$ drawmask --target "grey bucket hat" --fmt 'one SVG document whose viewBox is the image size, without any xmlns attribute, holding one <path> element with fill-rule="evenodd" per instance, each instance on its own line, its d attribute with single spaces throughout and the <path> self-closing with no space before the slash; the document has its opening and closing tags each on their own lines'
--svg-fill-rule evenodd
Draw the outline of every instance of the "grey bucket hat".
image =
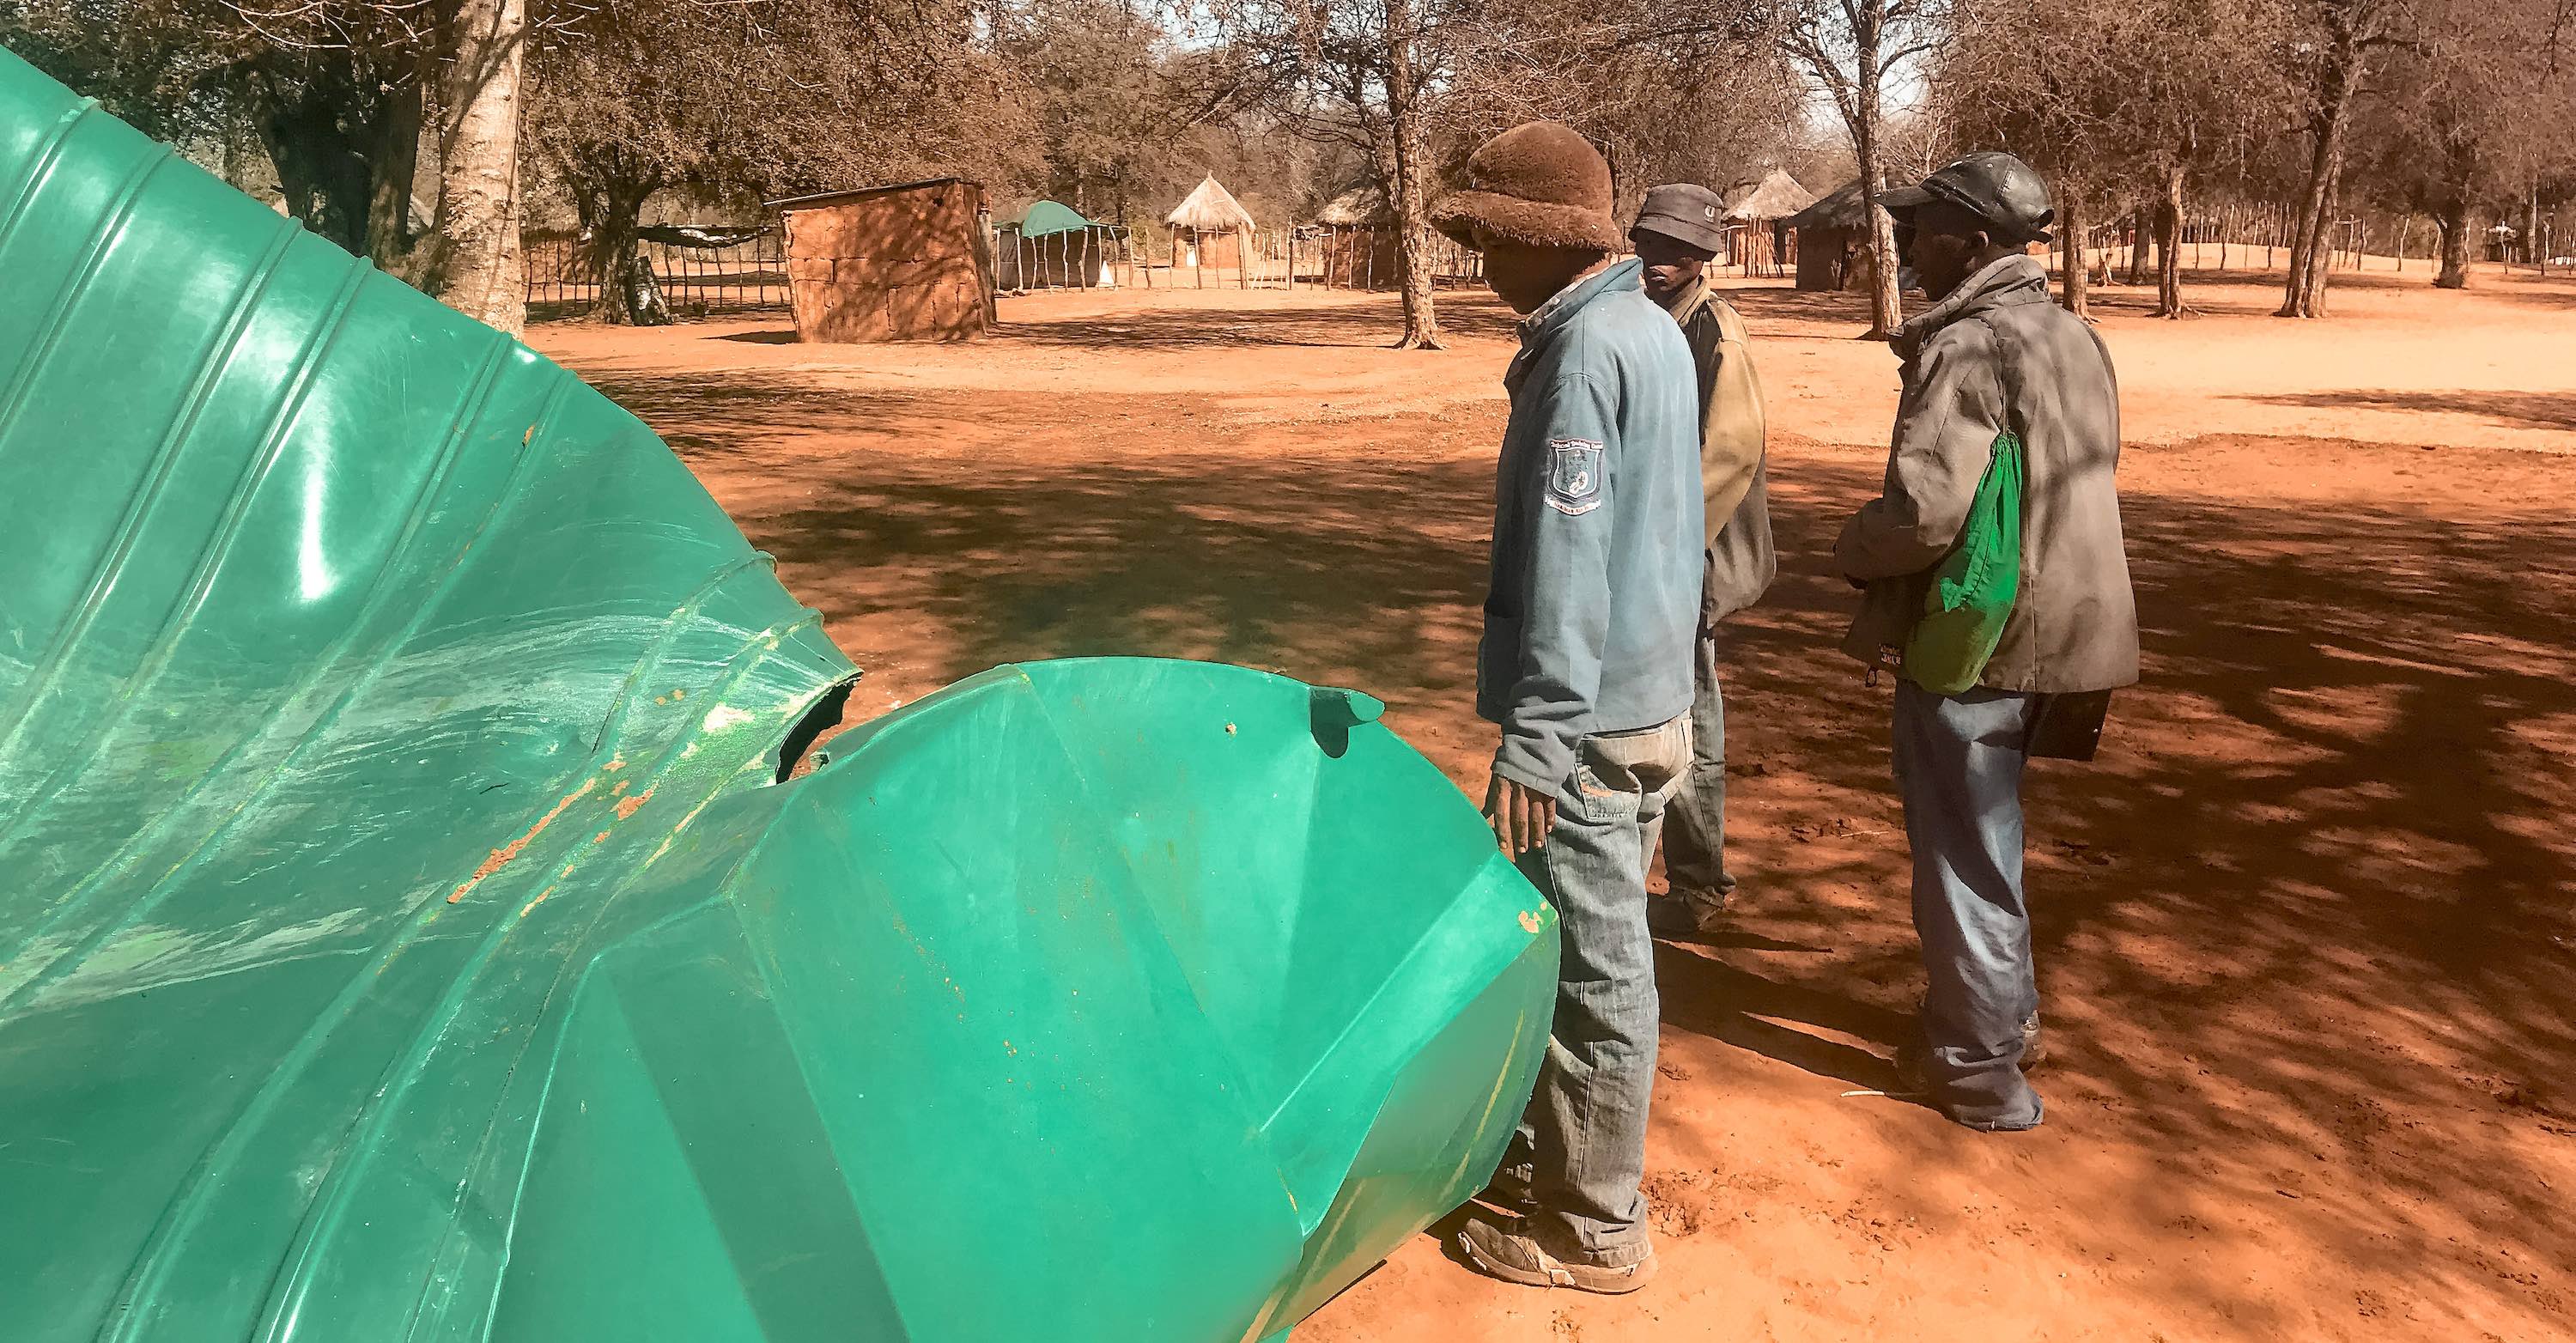
<svg viewBox="0 0 2576 1343">
<path fill-rule="evenodd" d="M 1702 185 L 1684 183 L 1655 186 L 1646 193 L 1642 209 L 1631 232 L 1652 232 L 1713 255 L 1724 251 L 1724 205 L 1719 195 Z"/>
</svg>

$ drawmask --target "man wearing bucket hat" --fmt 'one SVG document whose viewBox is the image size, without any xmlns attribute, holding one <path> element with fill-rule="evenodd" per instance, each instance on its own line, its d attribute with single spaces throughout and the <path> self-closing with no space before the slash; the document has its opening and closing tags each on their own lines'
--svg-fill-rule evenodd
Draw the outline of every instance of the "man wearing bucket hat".
<svg viewBox="0 0 2576 1343">
<path fill-rule="evenodd" d="M 1608 167 L 1589 143 L 1563 124 L 1533 122 L 1496 136 L 1469 159 L 1466 187 L 1442 202 L 1433 222 L 1483 255 L 1488 284 L 1520 314 L 1521 349 L 1504 378 L 1512 403 L 1498 465 L 1491 576 L 1478 662 L 1478 712 L 1501 729 L 1485 806 L 1501 846 L 1560 912 L 1562 965 L 1551 1037 L 1535 1092 L 1497 1188 L 1510 1184 L 1523 1215 L 1508 1221 L 1473 1219 L 1461 1234 L 1462 1250 L 1483 1272 L 1518 1283 L 1621 1293 L 1643 1285 L 1656 1267 L 1640 1186 L 1659 1017 L 1643 880 L 1667 798 L 1690 761 L 1691 652 L 1705 539 L 1691 355 L 1676 325 L 1643 294 L 1639 261 L 1609 262 L 1619 246 Z"/>
<path fill-rule="evenodd" d="M 1743 321 L 1708 285 L 1704 267 L 1725 249 L 1722 199 L 1694 183 L 1650 188 L 1630 234 L 1647 295 L 1674 317 L 1693 355 L 1701 419 L 1700 462 L 1707 539 L 1695 653 L 1692 761 L 1671 802 L 1663 838 L 1669 892 L 1651 906 L 1650 922 L 1662 936 L 1692 937 L 1715 930 L 1737 883 L 1724 864 L 1725 752 L 1723 697 L 1717 662 L 1719 628 L 1727 618 L 1761 598 L 1776 572 L 1767 498 L 1764 410 Z"/>
<path fill-rule="evenodd" d="M 1897 672 L 1891 742 L 1913 864 L 1912 901 L 1928 983 L 1916 1038 L 1897 1052 L 1904 1083 L 1956 1122 L 1985 1131 L 2030 1129 L 2042 1121 L 2043 1105 L 2020 1072 L 2037 1048 L 2037 996 L 2023 883 L 2022 774 L 2031 755 L 2090 758 L 2113 689 L 2137 681 L 2139 641 L 2114 479 L 2120 443 L 2116 386 L 2108 351 L 2087 325 L 2050 301 L 2046 270 L 2025 249 L 2047 239 L 2053 213 L 2043 181 L 2010 154 L 1974 153 L 1879 199 L 1895 218 L 1901 253 L 1934 303 L 1894 335 L 1904 385 L 1882 492 L 1849 519 L 1833 551 L 1841 573 L 1867 593 L 1844 646 L 1857 659 Z M 1989 614 L 1975 640 L 1953 635 L 1979 606 Z M 1965 569 L 1956 562 L 1973 550 L 1985 559 Z"/>
</svg>

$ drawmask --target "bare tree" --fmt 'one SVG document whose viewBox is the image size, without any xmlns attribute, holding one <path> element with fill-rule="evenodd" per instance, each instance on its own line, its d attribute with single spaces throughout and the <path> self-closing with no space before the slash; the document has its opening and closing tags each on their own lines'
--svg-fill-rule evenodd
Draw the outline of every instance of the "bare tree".
<svg viewBox="0 0 2576 1343">
<path fill-rule="evenodd" d="M 1225 41 L 1221 59 L 1207 63 L 1206 115 L 1257 108 L 1295 135 L 1348 146 L 1364 156 L 1384 190 L 1399 229 L 1399 281 L 1405 323 L 1398 349 L 1440 349 L 1428 215 L 1435 174 L 1428 145 L 1433 94 L 1451 78 L 1460 0 L 1214 0 L 1185 10 Z"/>
<path fill-rule="evenodd" d="M 2344 167 L 2347 134 L 2357 100 L 2370 78 L 2372 63 L 2398 37 L 2409 18 L 2414 0 L 2289 0 L 2285 6 L 2292 75 L 2300 87 L 2312 147 L 2300 199 L 2295 204 L 2290 270 L 2279 317 L 2314 318 L 2323 317 L 2334 208 Z"/>
<path fill-rule="evenodd" d="M 2157 315 L 2176 319 L 2186 311 L 2181 290 L 2181 252 L 2189 221 L 2189 183 L 2218 159 L 2253 142 L 2276 120 L 2286 97 L 2266 42 L 2273 29 L 2259 0 L 1961 0 L 1954 14 L 1957 40 L 1944 49 L 1935 72 L 1936 96 L 1963 141 L 2014 151 L 2049 177 L 2059 204 L 2060 230 L 2067 238 L 2063 302 L 2081 315 L 2088 307 L 2083 245 L 2093 207 L 2146 199 L 2130 268 L 2136 277 L 2151 228 L 2159 244 Z"/>
<path fill-rule="evenodd" d="M 1873 265 L 1871 338 L 1887 338 L 1902 318 L 1892 221 L 1875 200 L 1887 187 L 1881 145 L 1888 80 L 1895 71 L 1935 50 L 1941 30 L 1940 0 L 1788 0 L 1782 32 L 1786 48 L 1830 100 L 1849 133 L 1858 166 Z"/>
<path fill-rule="evenodd" d="M 2520 215 L 2524 235 L 2534 233 L 2538 184 L 2552 166 L 2576 160 L 2576 70 L 2550 35 L 2564 0 L 2418 0 L 2410 40 L 2390 45 L 2378 76 L 2378 97 L 2357 113 L 2362 131 L 2348 172 L 2358 187 L 2383 203 L 2432 216 L 2440 236 L 2437 287 L 2466 288 L 2480 210 L 2500 220 Z"/>
<path fill-rule="evenodd" d="M 1600 147 L 1612 169 L 1616 209 L 1628 218 L 1649 185 L 1688 180 L 1717 188 L 1753 181 L 1791 156 L 1806 98 L 1803 80 L 1768 26 L 1769 13 L 1755 0 L 1720 0 L 1683 11 L 1641 0 L 1605 0 L 1578 18 L 1550 0 L 1486 0 L 1463 41 L 1438 111 L 1443 130 L 1456 145 L 1475 143 L 1526 120 L 1551 119 L 1569 123 Z"/>
<path fill-rule="evenodd" d="M 676 188 L 718 200 L 876 183 L 953 172 L 1006 192 L 1038 178 L 1038 155 L 1025 113 L 1002 96 L 1005 81 L 990 53 L 974 43 L 965 0 L 935 0 L 884 11 L 863 10 L 832 0 L 620 0 L 544 36 L 532 53 L 536 74 L 528 124 L 533 145 L 568 190 L 589 242 L 591 269 L 602 280 L 601 315 L 612 323 L 668 321 L 638 240 L 647 203 Z"/>
</svg>

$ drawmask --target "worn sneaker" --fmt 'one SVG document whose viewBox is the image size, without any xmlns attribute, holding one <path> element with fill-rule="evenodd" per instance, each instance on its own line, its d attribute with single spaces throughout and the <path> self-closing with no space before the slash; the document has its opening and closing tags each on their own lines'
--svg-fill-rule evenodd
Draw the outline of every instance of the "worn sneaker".
<svg viewBox="0 0 2576 1343">
<path fill-rule="evenodd" d="M 1624 1294 L 1642 1288 L 1654 1275 L 1659 1264 L 1651 1245 L 1639 1262 L 1617 1267 L 1557 1258 L 1530 1235 L 1479 1216 L 1471 1216 L 1459 1235 L 1459 1247 L 1476 1269 L 1500 1280 L 1542 1288 L 1564 1287 L 1601 1294 Z"/>
<path fill-rule="evenodd" d="M 1692 940 L 1719 932 L 1724 925 L 1731 893 L 1715 891 L 1677 888 L 1666 895 L 1650 899 L 1648 905 L 1649 930 L 1657 937 L 1669 940 Z"/>
</svg>

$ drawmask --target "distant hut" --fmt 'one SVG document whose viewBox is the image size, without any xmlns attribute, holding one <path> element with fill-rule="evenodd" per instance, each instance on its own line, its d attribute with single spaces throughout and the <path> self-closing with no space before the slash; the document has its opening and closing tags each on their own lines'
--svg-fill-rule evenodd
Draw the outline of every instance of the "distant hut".
<svg viewBox="0 0 2576 1343">
<path fill-rule="evenodd" d="M 1789 220 L 1816 203 L 1816 197 L 1783 170 L 1774 168 L 1762 181 L 1731 192 L 1723 218 L 1728 227 L 1729 264 L 1751 274 L 1776 275 L 1782 273 L 1784 259 L 1792 255 Z"/>
<path fill-rule="evenodd" d="M 996 231 L 995 262 L 998 289 L 1012 291 L 1046 287 L 1100 287 L 1104 282 L 1104 246 L 1113 227 L 1088 219 L 1069 207 L 1052 200 L 1038 200 L 1017 219 L 999 226 Z"/>
<path fill-rule="evenodd" d="M 991 261 L 986 248 L 984 194 L 981 185 L 953 177 L 770 201 L 784 216 L 791 307 L 800 341 L 845 343 L 969 339 L 985 335 L 993 316 Z"/>
<path fill-rule="evenodd" d="M 1250 248 L 1255 221 L 1246 209 L 1210 174 L 1167 216 L 1166 223 L 1173 233 L 1175 265 L 1195 268 L 1240 269 Z"/>
<path fill-rule="evenodd" d="M 1401 233 L 1382 190 L 1364 184 L 1344 192 L 1318 210 L 1312 234 L 1319 240 L 1320 280 L 1325 286 L 1370 289 L 1394 288 L 1398 283 Z"/>
<path fill-rule="evenodd" d="M 1788 228 L 1794 231 L 1796 254 L 1796 289 L 1804 291 L 1834 291 L 1867 282 L 1867 217 L 1859 182 L 1855 181 L 1827 194 L 1786 219 Z"/>
</svg>

